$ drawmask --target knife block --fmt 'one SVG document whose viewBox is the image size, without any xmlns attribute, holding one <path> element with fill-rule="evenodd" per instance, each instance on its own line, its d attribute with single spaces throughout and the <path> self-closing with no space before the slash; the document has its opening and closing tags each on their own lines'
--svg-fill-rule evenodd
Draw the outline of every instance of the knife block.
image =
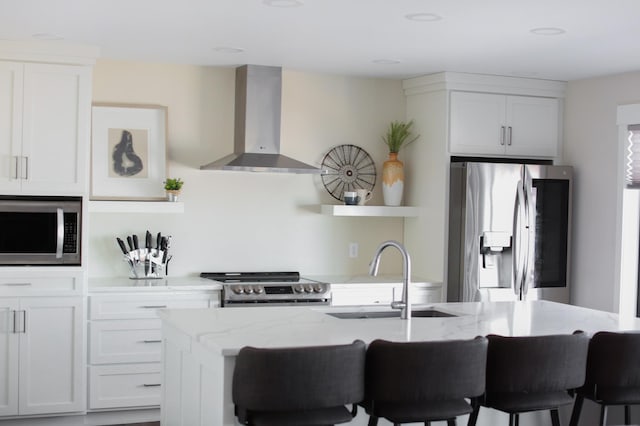
<svg viewBox="0 0 640 426">
<path fill-rule="evenodd" d="M 173 256 L 167 256 L 165 262 L 162 262 L 163 258 L 163 253 L 161 250 L 151 249 L 138 249 L 123 257 L 124 261 L 128 264 L 130 270 L 130 274 L 129 278 L 134 280 L 138 279 L 142 280 L 159 279 L 165 277 L 168 270 L 168 264 L 172 257 Z"/>
</svg>

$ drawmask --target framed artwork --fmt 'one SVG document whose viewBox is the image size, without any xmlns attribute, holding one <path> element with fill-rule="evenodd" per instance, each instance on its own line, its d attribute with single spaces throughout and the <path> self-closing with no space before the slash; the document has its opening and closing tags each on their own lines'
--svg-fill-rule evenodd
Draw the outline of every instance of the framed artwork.
<svg viewBox="0 0 640 426">
<path fill-rule="evenodd" d="M 167 108 L 162 106 L 147 105 L 93 104 L 92 110 L 91 181 L 91 200 L 162 200 L 166 199 L 163 183 L 167 174 L 167 150 L 166 146 L 167 124 Z"/>
</svg>

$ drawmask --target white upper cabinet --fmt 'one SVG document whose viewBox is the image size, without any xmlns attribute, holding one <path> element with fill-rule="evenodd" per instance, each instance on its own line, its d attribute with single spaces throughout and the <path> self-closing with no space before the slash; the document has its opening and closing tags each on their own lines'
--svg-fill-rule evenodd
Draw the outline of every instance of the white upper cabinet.
<svg viewBox="0 0 640 426">
<path fill-rule="evenodd" d="M 0 191 L 6 194 L 48 195 L 55 194 L 82 195 L 86 190 L 86 170 L 90 125 L 91 83 L 91 68 L 87 66 L 7 62 L 0 62 Z"/>
<path fill-rule="evenodd" d="M 559 99 L 551 98 L 452 91 L 450 97 L 450 153 L 455 154 L 478 155 L 504 155 L 522 157 L 553 157 L 557 155 L 559 139 Z"/>
<path fill-rule="evenodd" d="M 3 191 L 14 192 L 19 192 L 21 182 L 16 174 L 19 167 L 17 163 L 20 159 L 22 139 L 22 126 L 23 74 L 24 66 L 20 64 L 7 62 L 0 62 L 0 187 Z"/>
</svg>

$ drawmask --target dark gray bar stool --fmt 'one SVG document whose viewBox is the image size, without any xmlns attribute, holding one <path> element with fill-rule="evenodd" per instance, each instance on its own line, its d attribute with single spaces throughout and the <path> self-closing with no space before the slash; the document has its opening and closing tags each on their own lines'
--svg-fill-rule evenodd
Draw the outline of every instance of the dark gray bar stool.
<svg viewBox="0 0 640 426">
<path fill-rule="evenodd" d="M 236 415 L 242 424 L 258 426 L 310 426 L 331 425 L 348 422 L 355 416 L 357 403 L 364 399 L 365 353 L 366 349 L 364 342 L 357 340 L 350 344 L 344 345 L 269 349 L 265 348 L 244 347 L 240 350 L 236 362 L 232 383 L 232 398 L 235 405 Z M 345 406 L 352 404 L 351 411 Z"/>
<path fill-rule="evenodd" d="M 560 426 L 558 407 L 574 402 L 570 392 L 584 384 L 589 339 L 583 332 L 576 332 L 571 335 L 558 335 L 515 337 L 506 337 L 494 335 L 487 336 L 488 340 L 486 391 L 481 405 L 509 413 L 509 426 L 518 426 L 520 413 L 544 410 L 550 410 L 553 426 Z"/>
<path fill-rule="evenodd" d="M 398 343 L 378 340 L 371 343 L 367 350 L 366 377 L 366 398 L 362 404 L 369 415 L 369 426 L 377 425 L 378 418 L 385 418 L 397 425 L 404 423 L 423 422 L 427 425 L 432 421 L 446 420 L 449 426 L 456 425 L 456 417 L 462 415 L 471 413 L 470 424 L 475 424 L 478 406 L 475 399 L 483 394 L 485 381 L 485 372 L 487 348 L 487 339 L 483 337 L 467 340 Z M 471 404 L 464 399 L 471 398 Z"/>
<path fill-rule="evenodd" d="M 611 405 L 623 405 L 625 412 L 625 425 L 630 425 L 630 405 L 640 404 L 640 333 L 634 332 L 617 333 L 613 332 L 598 332 L 592 338 L 589 345 L 586 372 L 585 386 L 578 388 L 570 425 L 577 426 L 585 397 L 601 405 L 600 425 L 605 425 L 607 418 L 607 408 Z"/>
</svg>

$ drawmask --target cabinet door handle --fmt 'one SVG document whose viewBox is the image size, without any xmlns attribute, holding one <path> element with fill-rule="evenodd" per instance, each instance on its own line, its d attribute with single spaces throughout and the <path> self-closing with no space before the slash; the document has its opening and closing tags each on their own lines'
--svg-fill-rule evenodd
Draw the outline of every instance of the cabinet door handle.
<svg viewBox="0 0 640 426">
<path fill-rule="evenodd" d="M 146 306 L 141 306 L 141 308 L 148 309 L 154 309 L 167 308 L 167 305 L 148 305 Z"/>
<path fill-rule="evenodd" d="M 508 135 L 507 142 L 510 147 L 512 144 L 512 128 L 510 125 L 508 128 Z"/>
<path fill-rule="evenodd" d="M 22 283 L 4 283 L 1 285 L 6 286 L 13 286 L 11 287 L 20 286 L 30 286 L 33 284 L 28 282 L 24 282 Z"/>
<path fill-rule="evenodd" d="M 14 156 L 15 162 L 15 170 L 14 177 L 16 180 L 19 179 L 19 156 Z"/>
<path fill-rule="evenodd" d="M 162 340 L 143 340 L 142 342 L 146 344 L 149 343 L 162 343 Z"/>
<path fill-rule="evenodd" d="M 26 311 L 22 310 L 18 311 L 13 310 L 13 333 L 15 334 L 22 333 L 26 333 Z M 18 323 L 21 322 L 21 329 L 18 328 Z"/>
<path fill-rule="evenodd" d="M 156 384 L 144 384 L 141 386 L 146 387 L 159 387 L 162 385 L 158 383 Z"/>
<path fill-rule="evenodd" d="M 27 180 L 28 180 L 29 176 L 29 158 L 25 156 L 21 158 L 25 159 L 24 160 L 24 165 L 22 179 Z"/>
<path fill-rule="evenodd" d="M 505 145 L 505 126 L 501 126 L 500 143 L 500 145 Z"/>
</svg>

